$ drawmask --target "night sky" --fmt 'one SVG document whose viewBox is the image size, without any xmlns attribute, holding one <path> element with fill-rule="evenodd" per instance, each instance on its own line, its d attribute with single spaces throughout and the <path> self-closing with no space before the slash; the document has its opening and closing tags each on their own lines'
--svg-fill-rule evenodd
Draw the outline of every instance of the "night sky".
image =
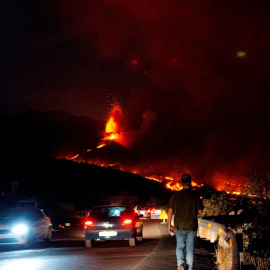
<svg viewBox="0 0 270 270">
<path fill-rule="evenodd" d="M 1 73 L 0 114 L 6 116 L 21 113 L 32 109 L 44 111 L 62 110 L 78 116 L 88 116 L 94 119 L 106 121 L 114 105 L 119 105 L 122 110 L 119 120 L 120 131 L 129 141 L 128 151 L 134 154 L 132 166 L 149 175 L 167 175 L 173 177 L 188 172 L 200 181 L 220 183 L 228 181 L 240 183 L 249 170 L 269 164 L 270 142 L 269 114 L 270 88 L 269 64 L 270 56 L 270 2 L 261 0 L 223 1 L 191 1 L 159 0 L 147 1 L 105 0 L 101 1 L 63 0 L 50 1 L 32 0 L 25 1 L 5 0 L 0 2 L 1 64 L 0 69 Z"/>
</svg>

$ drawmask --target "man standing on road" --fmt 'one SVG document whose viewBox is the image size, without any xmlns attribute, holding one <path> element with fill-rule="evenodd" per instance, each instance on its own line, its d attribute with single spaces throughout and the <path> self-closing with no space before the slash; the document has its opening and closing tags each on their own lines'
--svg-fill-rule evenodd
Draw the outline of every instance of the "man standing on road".
<svg viewBox="0 0 270 270">
<path fill-rule="evenodd" d="M 172 218 L 173 213 L 174 215 L 174 223 L 176 239 L 176 248 L 177 266 L 178 264 L 177 270 L 184 270 L 184 249 L 186 246 L 186 264 L 188 270 L 193 270 L 194 250 L 194 242 L 198 227 L 198 223 L 197 216 L 202 216 L 203 209 L 203 205 L 200 199 L 196 194 L 191 188 L 191 176 L 188 174 L 183 174 L 181 178 L 181 182 L 183 189 L 176 193 L 172 196 L 169 202 L 168 219 L 168 229 L 169 233 L 173 232 L 173 228 L 171 224 Z"/>
</svg>

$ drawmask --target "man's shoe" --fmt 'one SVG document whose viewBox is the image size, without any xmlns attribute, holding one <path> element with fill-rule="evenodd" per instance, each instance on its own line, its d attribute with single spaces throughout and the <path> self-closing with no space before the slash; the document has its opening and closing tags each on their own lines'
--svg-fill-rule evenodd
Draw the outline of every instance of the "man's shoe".
<svg viewBox="0 0 270 270">
<path fill-rule="evenodd" d="M 184 270 L 184 265 L 182 264 L 180 265 L 178 265 L 177 270 Z"/>
</svg>

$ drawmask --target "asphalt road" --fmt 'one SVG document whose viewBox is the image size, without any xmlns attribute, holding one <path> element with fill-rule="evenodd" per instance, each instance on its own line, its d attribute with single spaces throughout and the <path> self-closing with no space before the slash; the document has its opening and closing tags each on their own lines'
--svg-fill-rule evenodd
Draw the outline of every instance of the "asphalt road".
<svg viewBox="0 0 270 270">
<path fill-rule="evenodd" d="M 12 247 L 0 246 L 0 269 L 7 270 L 66 270 L 96 270 L 104 269 L 108 270 L 113 269 L 121 270 L 172 269 L 176 269 L 175 248 L 175 237 L 168 236 L 167 229 L 167 224 L 163 224 L 161 220 L 152 220 L 144 219 L 144 240 L 140 242 L 134 247 L 130 247 L 127 241 L 118 240 L 95 243 L 94 247 L 90 249 L 85 248 L 84 241 L 82 224 L 69 229 L 53 232 L 53 240 L 49 247 L 43 246 L 32 249 L 21 249 L 18 247 Z M 195 265 L 194 270 L 207 270 L 214 269 L 211 253 L 204 247 L 200 247 L 201 240 L 197 240 L 196 244 L 197 248 L 195 251 Z"/>
</svg>

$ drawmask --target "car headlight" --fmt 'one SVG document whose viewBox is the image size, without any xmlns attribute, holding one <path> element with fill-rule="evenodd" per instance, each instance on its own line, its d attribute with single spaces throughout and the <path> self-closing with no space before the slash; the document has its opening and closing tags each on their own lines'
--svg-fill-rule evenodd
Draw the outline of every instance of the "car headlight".
<svg viewBox="0 0 270 270">
<path fill-rule="evenodd" d="M 15 234 L 20 235 L 26 234 L 28 231 L 28 229 L 26 225 L 22 224 L 20 224 L 16 225 L 16 226 L 12 228 L 12 232 Z"/>
</svg>

